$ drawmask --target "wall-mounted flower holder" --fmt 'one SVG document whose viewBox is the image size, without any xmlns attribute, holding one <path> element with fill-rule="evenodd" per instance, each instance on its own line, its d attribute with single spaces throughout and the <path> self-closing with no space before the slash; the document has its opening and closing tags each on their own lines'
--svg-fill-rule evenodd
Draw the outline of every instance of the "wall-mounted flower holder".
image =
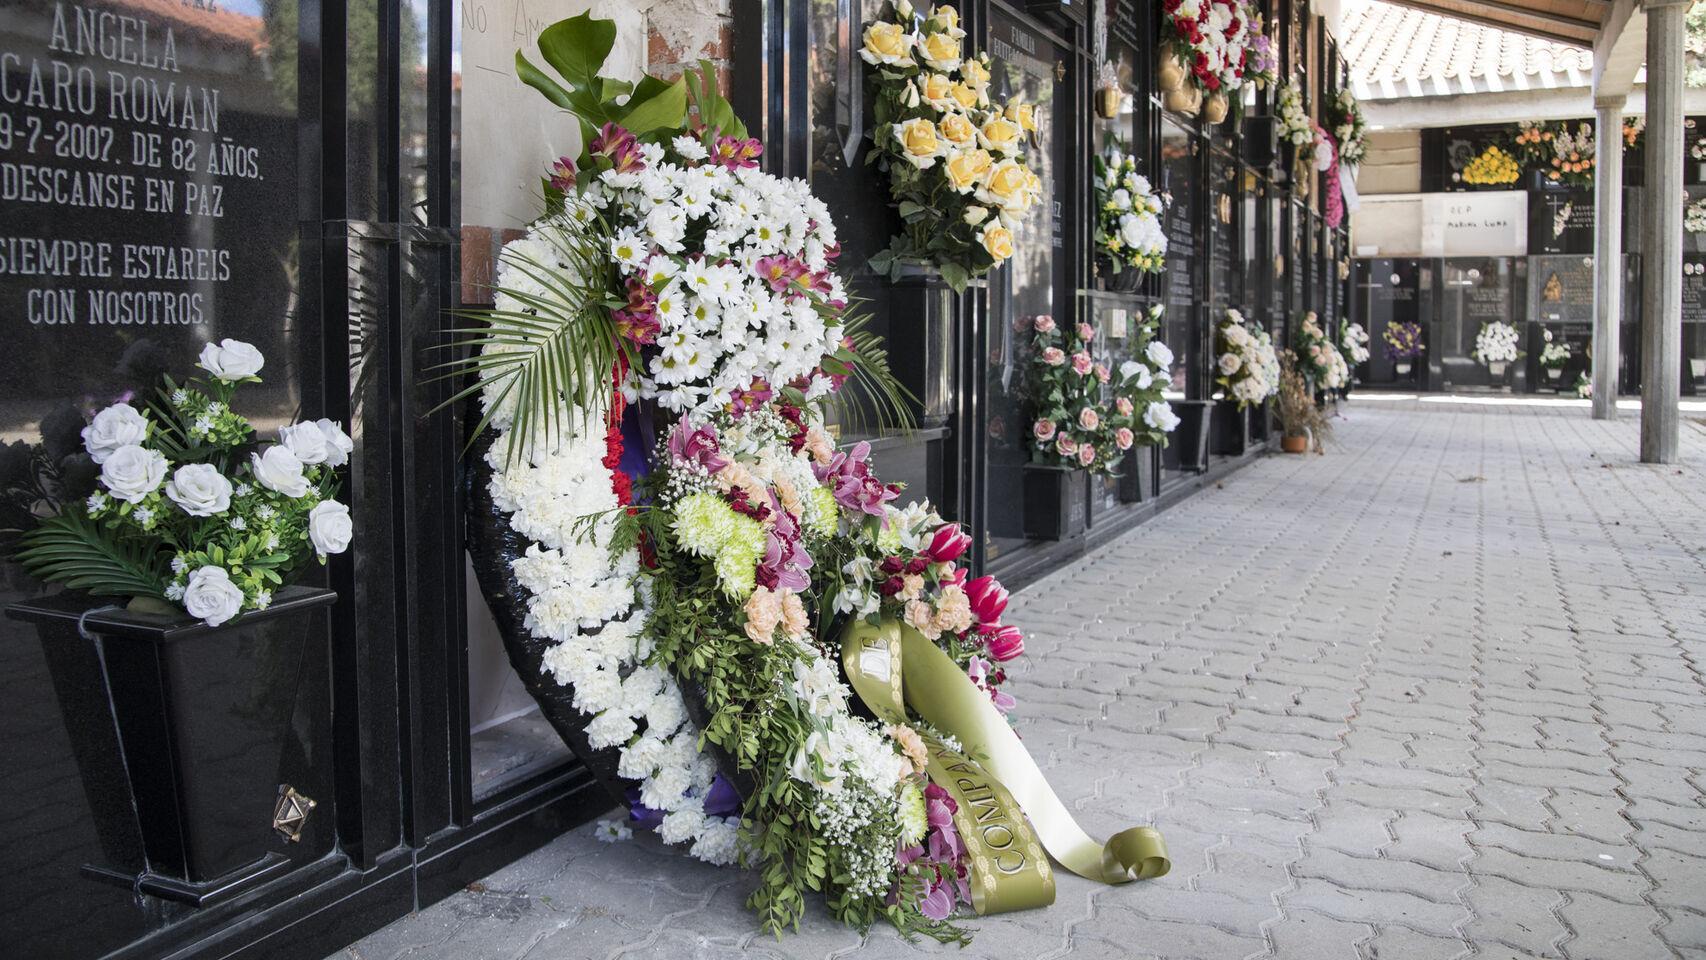
<svg viewBox="0 0 1706 960">
<path fill-rule="evenodd" d="M 299 741 L 318 725 L 299 715 L 300 705 L 324 702 L 324 690 L 308 689 L 324 672 L 326 629 L 313 622 L 338 596 L 330 590 L 292 586 L 279 591 L 271 605 L 213 628 L 179 611 L 170 615 L 133 612 L 80 595 L 64 594 L 10 605 L 6 615 L 36 625 L 90 804 L 126 810 L 125 817 L 101 817 L 101 846 L 109 863 L 85 865 L 83 875 L 159 898 L 204 907 L 229 899 L 287 871 L 297 862 L 330 849 L 330 833 L 313 836 L 312 797 L 328 787 L 318 783 L 283 784 L 313 769 L 302 757 L 327 745 Z M 275 830 L 280 797 L 286 790 L 300 798 L 286 835 Z"/>
<path fill-rule="evenodd" d="M 1088 477 L 1084 470 L 1029 462 L 1024 466 L 1023 481 L 1024 528 L 1028 538 L 1059 541 L 1078 539 L 1085 533 L 1088 514 Z"/>
<path fill-rule="evenodd" d="M 1211 414 L 1212 429 L 1211 452 L 1216 455 L 1227 456 L 1239 456 L 1247 451 L 1249 444 L 1249 408 L 1240 408 L 1236 403 L 1229 402 L 1216 405 Z"/>
<path fill-rule="evenodd" d="M 928 429 L 946 426 L 952 412 L 953 390 L 953 347 L 958 298 L 936 270 L 923 266 L 902 266 L 900 276 L 890 282 L 889 327 L 886 340 L 891 371 L 917 402 L 910 404 L 919 429 Z"/>
<path fill-rule="evenodd" d="M 1169 401 L 1180 422 L 1174 432 L 1168 451 L 1168 460 L 1175 463 L 1183 471 L 1199 473 L 1207 469 L 1208 461 L 1211 411 L 1219 404 L 1212 400 L 1179 400 Z"/>
</svg>

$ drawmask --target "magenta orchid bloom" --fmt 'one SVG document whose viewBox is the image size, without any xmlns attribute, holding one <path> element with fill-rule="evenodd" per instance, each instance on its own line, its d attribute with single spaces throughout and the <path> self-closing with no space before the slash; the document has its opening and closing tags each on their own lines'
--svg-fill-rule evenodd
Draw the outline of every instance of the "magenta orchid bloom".
<svg viewBox="0 0 1706 960">
<path fill-rule="evenodd" d="M 996 709 L 1004 714 L 1011 711 L 1016 705 L 1016 700 L 1011 696 L 990 685 L 989 676 L 993 665 L 989 661 L 977 656 L 972 656 L 967 667 L 967 675 L 974 685 L 988 693 Z"/>
<path fill-rule="evenodd" d="M 549 182 L 552 188 L 566 192 L 573 189 L 576 185 L 576 172 L 574 163 L 571 158 L 565 156 L 557 159 L 552 165 L 549 172 Z"/>
<path fill-rule="evenodd" d="M 672 430 L 666 448 L 677 465 L 697 464 L 705 469 L 707 473 L 714 474 L 729 466 L 730 460 L 722 455 L 715 430 L 708 424 L 693 427 L 684 415 Z"/>
<path fill-rule="evenodd" d="M 755 265 L 755 273 L 776 292 L 781 292 L 790 288 L 806 271 L 806 267 L 784 253 L 758 259 Z"/>
<path fill-rule="evenodd" d="M 756 583 L 773 590 L 785 589 L 797 592 L 805 592 L 811 585 L 807 573 L 813 565 L 812 559 L 800 543 L 800 532 L 795 518 L 782 507 L 776 495 L 771 493 L 771 515 L 773 522 L 767 532 L 766 553 L 756 570 Z"/>
<path fill-rule="evenodd" d="M 763 153 L 763 144 L 755 138 L 740 139 L 724 136 L 718 138 L 711 153 L 710 161 L 732 170 L 740 168 L 754 168 L 758 166 L 758 159 Z"/>
<path fill-rule="evenodd" d="M 610 160 L 617 173 L 637 173 L 647 168 L 637 138 L 629 131 L 614 123 L 606 123 L 592 142 L 589 148 L 593 154 L 604 156 Z"/>
<path fill-rule="evenodd" d="M 819 480 L 830 485 L 838 504 L 849 510 L 856 510 L 881 519 L 884 515 L 884 504 L 899 496 L 899 488 L 892 485 L 885 485 L 871 473 L 867 462 L 871 444 L 862 440 L 849 451 L 837 452 L 827 466 L 813 468 Z"/>
<path fill-rule="evenodd" d="M 729 412 L 738 418 L 761 407 L 773 398 L 775 392 L 768 382 L 761 378 L 755 378 L 747 388 L 735 390 L 728 406 Z"/>
</svg>

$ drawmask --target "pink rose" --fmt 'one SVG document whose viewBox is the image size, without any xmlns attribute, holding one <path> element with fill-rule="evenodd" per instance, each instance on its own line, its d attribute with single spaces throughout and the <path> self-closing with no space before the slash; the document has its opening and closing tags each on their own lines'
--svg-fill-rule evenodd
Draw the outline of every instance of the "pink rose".
<svg viewBox="0 0 1706 960">
<path fill-rule="evenodd" d="M 1081 465 L 1087 467 L 1094 461 L 1096 454 L 1093 444 L 1085 443 L 1078 448 L 1077 457 Z"/>
<path fill-rule="evenodd" d="M 1078 451 L 1077 443 L 1069 436 L 1063 432 L 1057 436 L 1055 443 L 1056 449 L 1059 454 L 1064 457 L 1071 457 Z"/>
<path fill-rule="evenodd" d="M 1077 419 L 1079 424 L 1083 429 L 1092 431 L 1097 429 L 1100 422 L 1098 412 L 1092 407 L 1083 407 L 1080 412 Z"/>
<path fill-rule="evenodd" d="M 1126 397 L 1122 396 L 1115 399 L 1115 403 L 1118 413 L 1122 416 L 1133 416 L 1134 408 L 1132 401 Z"/>
<path fill-rule="evenodd" d="M 974 579 L 965 584 L 964 589 L 974 615 L 980 624 L 996 624 L 1006 607 L 1009 599 L 1009 593 L 994 577 L 986 575 Z"/>
<path fill-rule="evenodd" d="M 1078 352 L 1073 355 L 1071 359 L 1071 365 L 1074 371 L 1080 375 L 1087 375 L 1092 370 L 1093 362 L 1089 354 L 1084 352 Z"/>
<path fill-rule="evenodd" d="M 1009 625 L 991 624 L 978 629 L 992 659 L 998 662 L 1007 662 L 1022 654 L 1024 649 L 1022 634 L 1017 628 Z"/>
<path fill-rule="evenodd" d="M 1065 355 L 1061 349 L 1054 347 L 1049 347 L 1044 349 L 1041 356 L 1044 363 L 1051 366 L 1060 366 L 1065 360 Z"/>
<path fill-rule="evenodd" d="M 1052 420 L 1044 418 L 1036 421 L 1033 427 L 1033 435 L 1038 442 L 1046 443 L 1055 437 L 1056 426 Z"/>
<path fill-rule="evenodd" d="M 1100 382 L 1105 383 L 1110 379 L 1111 373 L 1108 367 L 1104 364 L 1097 363 L 1094 367 L 1094 371 L 1096 376 Z"/>
<path fill-rule="evenodd" d="M 1056 327 L 1055 322 L 1051 316 L 1047 315 L 1038 315 L 1033 322 L 1033 326 L 1036 332 L 1041 333 L 1048 333 L 1053 331 Z"/>
<path fill-rule="evenodd" d="M 1088 323 L 1080 322 L 1076 325 L 1077 334 L 1080 339 L 1088 341 L 1093 339 L 1094 335 L 1094 330 Z"/>
<path fill-rule="evenodd" d="M 1134 442 L 1134 434 L 1129 428 L 1121 427 L 1115 431 L 1115 442 L 1119 450 L 1124 451 L 1130 449 Z"/>
</svg>

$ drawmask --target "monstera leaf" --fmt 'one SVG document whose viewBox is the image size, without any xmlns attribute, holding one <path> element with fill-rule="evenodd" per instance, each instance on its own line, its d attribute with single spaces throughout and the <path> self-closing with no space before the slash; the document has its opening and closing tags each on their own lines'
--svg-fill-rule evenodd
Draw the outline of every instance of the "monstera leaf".
<svg viewBox="0 0 1706 960">
<path fill-rule="evenodd" d="M 538 43 L 541 58 L 561 78 L 561 82 L 517 52 L 516 67 L 519 77 L 556 105 L 574 114 L 582 123 L 583 140 L 590 141 L 597 129 L 608 123 L 622 126 L 640 138 L 679 131 L 686 122 L 687 88 L 684 79 L 672 83 L 647 75 L 636 85 L 599 75 L 615 43 L 616 27 L 613 21 L 593 18 L 586 13 L 553 24 L 541 33 Z M 626 95 L 625 103 L 616 101 Z"/>
</svg>

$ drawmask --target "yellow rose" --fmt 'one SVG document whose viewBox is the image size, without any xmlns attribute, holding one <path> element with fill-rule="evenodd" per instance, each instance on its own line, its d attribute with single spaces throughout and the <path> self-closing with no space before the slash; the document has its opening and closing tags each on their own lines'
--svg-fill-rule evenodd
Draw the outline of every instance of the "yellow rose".
<svg viewBox="0 0 1706 960">
<path fill-rule="evenodd" d="M 947 109 L 954 103 L 953 96 L 954 83 L 947 75 L 939 73 L 928 73 L 919 77 L 918 82 L 922 99 L 937 109 Z"/>
<path fill-rule="evenodd" d="M 960 73 L 963 81 L 974 89 L 981 90 L 990 83 L 991 76 L 988 70 L 980 60 L 974 59 L 969 59 L 962 65 Z"/>
<path fill-rule="evenodd" d="M 979 198 L 986 202 L 995 204 L 1010 212 L 1020 211 L 1029 205 L 1027 172 L 1024 167 L 1012 160 L 1004 160 L 990 169 L 979 192 Z"/>
<path fill-rule="evenodd" d="M 939 124 L 939 131 L 946 140 L 957 147 L 963 147 L 974 141 L 977 135 L 977 129 L 966 116 L 956 113 L 952 113 L 943 117 Z"/>
<path fill-rule="evenodd" d="M 899 23 L 888 22 L 876 22 L 868 26 L 864 35 L 864 45 L 859 54 L 867 63 L 906 66 L 914 65 L 910 55 L 912 39 Z"/>
<path fill-rule="evenodd" d="M 1036 132 L 1036 109 L 1034 105 L 1015 101 L 1008 104 L 1005 111 L 1005 115 L 1007 119 L 1016 123 L 1026 132 Z"/>
<path fill-rule="evenodd" d="M 907 160 L 921 169 L 928 168 L 943 151 L 944 146 L 933 123 L 925 118 L 916 118 L 893 126 L 893 134 Z"/>
<path fill-rule="evenodd" d="M 980 140 L 987 149 L 1004 154 L 1011 154 L 1017 150 L 1021 132 L 1018 124 L 1006 119 L 996 117 L 985 122 L 979 133 Z"/>
<path fill-rule="evenodd" d="M 998 263 L 1010 258 L 1014 251 L 1014 240 L 1012 231 L 997 220 L 990 223 L 979 235 L 979 239 L 986 252 Z"/>
<path fill-rule="evenodd" d="M 961 107 L 968 110 L 976 106 L 979 100 L 978 92 L 962 83 L 955 83 L 951 89 L 951 95 L 954 101 Z"/>
<path fill-rule="evenodd" d="M 945 4 L 932 8 L 931 20 L 945 32 L 956 39 L 963 36 L 964 32 L 960 28 L 960 17 L 955 7 Z"/>
<path fill-rule="evenodd" d="M 955 70 L 961 63 L 961 46 L 959 41 L 945 33 L 932 33 L 924 38 L 920 49 L 925 62 L 934 69 L 944 71 Z"/>
<path fill-rule="evenodd" d="M 992 164 L 992 159 L 986 151 L 974 150 L 959 151 L 951 155 L 944 166 L 949 183 L 959 192 L 966 193 L 974 190 Z"/>
</svg>

